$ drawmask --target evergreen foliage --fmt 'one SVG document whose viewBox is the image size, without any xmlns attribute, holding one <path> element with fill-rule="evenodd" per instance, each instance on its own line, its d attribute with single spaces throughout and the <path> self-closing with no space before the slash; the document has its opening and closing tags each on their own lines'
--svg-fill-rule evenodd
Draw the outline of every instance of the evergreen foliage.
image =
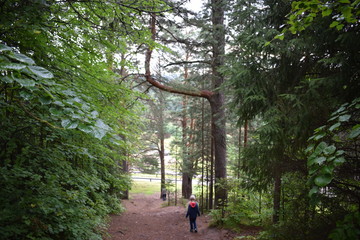
<svg viewBox="0 0 360 240">
<path fill-rule="evenodd" d="M 359 230 L 354 213 L 358 210 L 358 200 L 341 201 L 340 199 L 351 199 L 348 195 L 358 198 L 358 184 L 352 184 L 358 177 L 357 138 L 357 114 L 353 111 L 357 103 L 351 102 L 359 96 L 359 53 L 358 23 L 349 15 L 346 21 L 342 21 L 343 27 L 333 28 L 333 18 L 342 14 L 348 6 L 352 14 L 359 14 L 353 2 L 334 1 L 327 5 L 311 5 L 310 1 L 285 2 L 281 1 L 234 1 L 236 7 L 231 12 L 230 24 L 233 40 L 228 65 L 225 70 L 229 77 L 228 86 L 233 97 L 230 107 L 239 115 L 239 124 L 249 120 L 261 122 L 251 135 L 251 145 L 241 151 L 242 176 L 240 181 L 245 188 L 274 193 L 274 216 L 278 215 L 279 222 L 262 235 L 262 239 L 288 239 L 289 235 L 294 239 L 325 239 L 329 236 L 342 239 L 354 239 Z M 290 16 L 290 31 L 283 30 L 286 17 L 291 10 L 296 17 Z M 335 9 L 327 14 L 319 14 L 308 20 L 313 11 L 326 11 L 325 6 Z M 345 161 L 345 151 L 339 146 L 347 146 L 350 159 Z M 314 142 L 308 149 L 309 160 L 305 151 L 309 139 Z M 342 174 L 344 167 L 354 169 L 347 174 Z M 356 221 L 345 230 L 344 222 Z M 336 111 L 334 111 L 345 102 L 350 102 Z M 354 139 L 347 137 L 344 133 L 354 135 Z M 344 109 L 350 105 L 353 110 Z M 330 119 L 325 127 L 318 128 L 326 123 Z M 236 211 L 234 206 L 229 212 Z M 337 229 L 334 223 L 339 221 Z M 302 19 L 295 23 L 295 18 Z M 302 33 L 292 35 L 298 31 Z M 317 129 L 313 136 L 313 129 Z M 312 198 L 307 197 L 309 192 Z"/>
</svg>

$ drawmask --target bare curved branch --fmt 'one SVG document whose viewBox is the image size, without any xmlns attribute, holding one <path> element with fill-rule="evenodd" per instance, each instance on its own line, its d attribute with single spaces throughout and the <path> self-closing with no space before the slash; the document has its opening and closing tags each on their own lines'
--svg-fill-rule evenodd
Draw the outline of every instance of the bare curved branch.
<svg viewBox="0 0 360 240">
<path fill-rule="evenodd" d="M 194 91 L 188 91 L 184 90 L 176 89 L 172 87 L 164 85 L 159 82 L 153 77 L 152 77 L 150 69 L 150 64 L 152 52 L 152 48 L 148 47 L 145 58 L 145 78 L 147 82 L 148 82 L 152 85 L 160 89 L 168 92 L 180 94 L 190 96 L 199 97 L 203 97 L 209 100 L 214 93 L 211 91 L 206 90 Z M 156 21 L 156 17 L 155 14 L 151 14 L 150 24 L 151 36 L 152 40 L 155 41 L 156 30 L 155 25 Z"/>
</svg>

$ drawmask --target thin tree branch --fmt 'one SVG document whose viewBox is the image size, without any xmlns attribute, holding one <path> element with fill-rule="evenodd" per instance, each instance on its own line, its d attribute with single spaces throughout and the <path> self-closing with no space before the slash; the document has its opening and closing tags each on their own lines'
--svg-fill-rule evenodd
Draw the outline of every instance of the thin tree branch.
<svg viewBox="0 0 360 240">
<path fill-rule="evenodd" d="M 202 63 L 209 64 L 210 66 L 211 62 L 209 61 L 198 60 L 196 61 L 183 61 L 170 63 L 162 67 L 164 67 L 164 68 L 169 66 L 176 65 L 189 64 Z"/>
</svg>

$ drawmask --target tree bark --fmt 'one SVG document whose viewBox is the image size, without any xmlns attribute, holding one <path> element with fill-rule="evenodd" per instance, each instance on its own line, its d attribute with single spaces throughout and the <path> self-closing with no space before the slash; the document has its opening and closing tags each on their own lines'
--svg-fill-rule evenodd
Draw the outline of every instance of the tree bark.
<svg viewBox="0 0 360 240">
<path fill-rule="evenodd" d="M 225 126 L 226 122 L 224 104 L 224 94 L 218 90 L 224 82 L 224 75 L 218 70 L 224 65 L 225 45 L 224 11 L 224 7 L 225 3 L 224 0 L 211 0 L 212 10 L 213 41 L 212 49 L 213 53 L 212 71 L 213 75 L 213 88 L 215 91 L 213 95 L 209 98 L 213 123 L 213 133 L 215 148 L 215 207 L 220 207 L 224 205 L 227 198 L 227 191 L 225 187 L 221 186 L 221 182 L 227 178 L 226 167 L 227 163 L 226 154 L 226 130 Z"/>
<path fill-rule="evenodd" d="M 126 160 L 123 160 L 122 163 L 122 169 L 125 174 L 128 174 L 129 170 L 128 163 Z M 123 199 L 127 199 L 125 200 L 129 199 L 129 191 L 127 188 L 123 193 L 121 198 Z"/>
<path fill-rule="evenodd" d="M 239 128 L 238 146 L 238 164 L 237 169 L 238 167 L 237 172 L 237 179 L 240 179 L 241 161 L 241 144 L 242 146 L 241 142 L 242 144 L 241 136 L 242 132 L 241 129 L 241 125 Z"/>
<path fill-rule="evenodd" d="M 189 170 L 190 171 L 189 161 L 188 157 L 189 157 L 188 151 L 187 132 L 186 134 L 187 128 L 187 111 L 186 113 L 187 105 L 187 96 L 183 96 L 183 100 L 182 107 L 183 105 L 182 120 L 182 140 L 183 148 L 182 157 L 183 161 L 182 168 L 182 194 L 183 198 L 189 198 L 191 194 L 192 190 L 192 178 L 190 178 Z M 186 78 L 186 73 L 185 76 Z"/>
<path fill-rule="evenodd" d="M 193 170 L 192 168 L 193 164 L 191 163 L 191 159 L 189 159 L 189 154 L 190 156 L 189 149 L 189 145 L 190 139 L 188 142 L 187 129 L 187 110 L 188 96 L 184 95 L 186 96 L 183 96 L 183 100 L 182 107 L 183 107 L 182 114 L 182 126 L 183 136 L 182 140 L 183 146 L 183 152 L 182 157 L 183 155 L 182 174 L 182 194 L 183 198 L 187 198 L 188 199 L 192 193 L 192 180 L 193 176 L 192 174 Z M 188 78 L 188 68 L 185 64 L 184 71 L 184 80 L 186 81 Z M 188 52 L 186 55 L 186 61 L 188 60 L 189 56 Z"/>
<path fill-rule="evenodd" d="M 274 189 L 273 208 L 273 223 L 275 224 L 279 222 L 280 207 L 281 201 L 281 173 L 278 171 L 280 170 L 275 170 Z"/>
<path fill-rule="evenodd" d="M 164 140 L 165 142 L 164 123 L 164 113 L 163 108 L 164 102 L 163 95 L 161 95 L 160 98 L 160 102 L 161 108 L 159 108 L 159 127 L 158 131 L 159 133 L 160 147 L 159 154 L 160 158 L 161 176 L 160 196 L 161 199 L 162 195 L 162 189 L 165 189 L 166 188 L 165 181 L 165 145 Z"/>
<path fill-rule="evenodd" d="M 248 146 L 247 145 L 248 135 L 248 120 L 245 120 L 244 129 L 244 147 Z"/>
<path fill-rule="evenodd" d="M 202 108 L 201 117 L 201 212 L 205 211 L 204 210 L 204 170 L 205 152 L 205 140 L 204 136 L 205 126 L 205 116 L 204 118 L 205 112 L 204 99 L 202 99 L 201 104 Z"/>
<path fill-rule="evenodd" d="M 183 172 L 182 187 L 182 194 L 183 198 L 189 199 L 191 194 L 192 194 L 192 178 L 191 178 L 189 173 L 185 172 L 184 174 Z"/>
<path fill-rule="evenodd" d="M 213 196 L 214 182 L 214 178 L 213 174 L 214 170 L 213 171 L 214 161 L 214 141 L 212 136 L 211 141 L 211 147 L 210 164 L 210 169 L 209 186 L 209 209 L 213 209 Z"/>
</svg>

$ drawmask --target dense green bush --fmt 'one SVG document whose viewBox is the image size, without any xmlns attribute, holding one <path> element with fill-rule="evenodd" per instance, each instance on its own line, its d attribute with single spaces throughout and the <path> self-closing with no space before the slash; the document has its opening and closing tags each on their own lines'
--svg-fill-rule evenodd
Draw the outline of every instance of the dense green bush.
<svg viewBox="0 0 360 240">
<path fill-rule="evenodd" d="M 143 27 L 138 16 L 144 11 L 154 11 L 162 2 L 139 1 L 130 5 L 106 1 L 45 1 L 29 0 L 23 1 L 9 0 L 1 2 L 0 15 L 0 176 L 0 239 L 101 239 L 109 213 L 122 211 L 119 198 L 129 187 L 131 179 L 123 172 L 122 163 L 128 160 L 136 137 L 139 105 L 135 99 L 136 93 L 130 90 L 127 85 L 115 71 L 120 68 L 131 67 L 131 63 L 125 60 L 117 61 L 113 55 L 128 52 L 127 43 L 150 43 L 147 26 Z"/>
<path fill-rule="evenodd" d="M 118 212 L 122 210 L 119 199 L 121 192 L 129 188 L 129 180 L 119 166 L 119 161 L 123 158 L 119 150 L 113 150 L 119 141 L 115 142 L 109 133 L 111 128 L 98 118 L 92 116 L 92 112 L 96 111 L 95 107 L 84 107 L 90 106 L 89 97 L 83 97 L 80 93 L 76 96 L 72 95 L 60 94 L 64 86 L 50 82 L 53 77 L 52 73 L 41 67 L 37 66 L 32 59 L 15 51 L 5 45 L 0 44 L 0 127 L 2 131 L 0 138 L 0 239 L 101 239 L 105 229 L 106 218 L 110 212 Z M 73 99 L 77 99 L 77 104 L 73 104 Z"/>
</svg>

